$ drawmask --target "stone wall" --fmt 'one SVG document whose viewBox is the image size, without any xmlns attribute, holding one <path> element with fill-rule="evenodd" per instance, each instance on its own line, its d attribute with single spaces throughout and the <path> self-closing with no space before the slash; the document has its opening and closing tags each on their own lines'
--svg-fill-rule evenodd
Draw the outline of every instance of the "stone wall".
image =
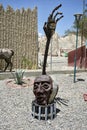
<svg viewBox="0 0 87 130">
<path fill-rule="evenodd" d="M 21 68 L 28 69 L 33 68 L 33 69 L 37 67 L 38 58 L 38 38 L 37 15 L 37 7 L 36 7 L 32 10 L 28 8 L 26 11 L 23 7 L 21 10 L 18 9 L 14 11 L 9 5 L 5 10 L 1 4 L 0 6 L 0 48 L 10 48 L 14 50 L 14 56 L 12 60 L 13 64 L 13 68 L 17 68 L 15 69 Z"/>
</svg>

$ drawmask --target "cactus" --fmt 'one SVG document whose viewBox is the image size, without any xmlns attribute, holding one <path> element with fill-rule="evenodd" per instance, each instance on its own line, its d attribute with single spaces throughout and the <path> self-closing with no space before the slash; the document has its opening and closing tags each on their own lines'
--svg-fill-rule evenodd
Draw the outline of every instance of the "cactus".
<svg viewBox="0 0 87 130">
<path fill-rule="evenodd" d="M 12 73 L 14 79 L 16 83 L 17 84 L 21 85 L 23 82 L 24 71 L 22 70 L 18 70 L 14 73 Z"/>
</svg>

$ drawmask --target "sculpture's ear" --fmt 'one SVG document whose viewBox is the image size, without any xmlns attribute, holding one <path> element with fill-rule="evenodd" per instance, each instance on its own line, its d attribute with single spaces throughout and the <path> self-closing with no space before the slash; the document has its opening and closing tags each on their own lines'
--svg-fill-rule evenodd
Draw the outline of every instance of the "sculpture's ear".
<svg viewBox="0 0 87 130">
<path fill-rule="evenodd" d="M 51 103 L 54 99 L 56 96 L 58 92 L 59 88 L 58 84 L 53 81 L 53 87 L 52 92 L 49 99 L 49 103 Z"/>
</svg>

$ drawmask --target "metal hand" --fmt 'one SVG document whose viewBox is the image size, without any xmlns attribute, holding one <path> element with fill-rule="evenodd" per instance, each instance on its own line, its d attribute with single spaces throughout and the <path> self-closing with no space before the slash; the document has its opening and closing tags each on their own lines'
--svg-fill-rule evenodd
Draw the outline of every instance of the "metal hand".
<svg viewBox="0 0 87 130">
<path fill-rule="evenodd" d="M 44 23 L 44 27 L 43 28 L 46 35 L 47 39 L 50 39 L 54 33 L 55 31 L 57 22 L 63 17 L 62 13 L 61 12 L 57 12 L 54 16 L 55 11 L 59 9 L 62 5 L 61 4 L 59 5 L 55 8 L 54 9 L 48 18 L 47 22 Z M 58 19 L 57 16 L 59 15 L 61 15 Z"/>
</svg>

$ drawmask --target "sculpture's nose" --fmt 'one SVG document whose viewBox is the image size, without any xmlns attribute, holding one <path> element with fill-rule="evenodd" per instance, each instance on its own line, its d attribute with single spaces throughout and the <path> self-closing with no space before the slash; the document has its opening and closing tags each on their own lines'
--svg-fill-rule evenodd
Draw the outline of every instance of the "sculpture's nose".
<svg viewBox="0 0 87 130">
<path fill-rule="evenodd" d="M 37 93 L 43 93 L 43 90 L 41 86 L 41 82 L 38 86 Z"/>
</svg>

